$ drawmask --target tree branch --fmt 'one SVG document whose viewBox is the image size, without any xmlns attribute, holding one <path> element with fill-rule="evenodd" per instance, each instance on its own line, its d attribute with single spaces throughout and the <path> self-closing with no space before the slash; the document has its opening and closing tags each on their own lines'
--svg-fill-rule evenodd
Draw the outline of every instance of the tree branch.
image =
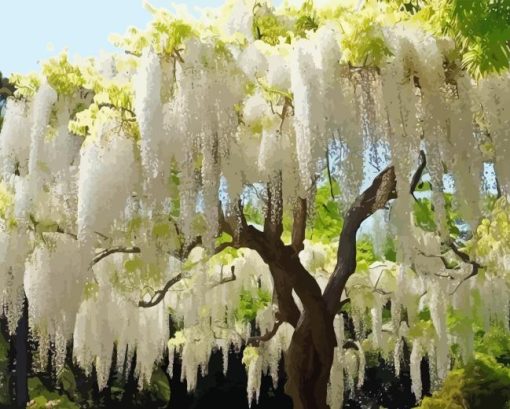
<svg viewBox="0 0 510 409">
<path fill-rule="evenodd" d="M 299 197 L 297 202 L 295 206 L 294 205 L 293 217 L 292 240 L 291 245 L 295 252 L 298 253 L 304 249 L 304 242 L 306 229 L 307 207 L 307 200 Z"/>
<path fill-rule="evenodd" d="M 326 152 L 326 165 L 327 173 L 330 189 L 330 193 L 332 200 L 335 200 L 335 196 L 334 195 L 332 178 L 330 166 L 329 155 L 329 149 L 327 149 Z"/>
<path fill-rule="evenodd" d="M 351 301 L 350 298 L 345 298 L 345 299 L 340 301 L 337 313 L 338 315 L 346 304 L 347 305 Z"/>
<path fill-rule="evenodd" d="M 59 233 L 67 235 L 71 237 L 75 240 L 77 240 L 78 239 L 76 234 L 69 232 L 65 231 L 64 229 L 59 226 L 57 226 L 57 233 Z"/>
<path fill-rule="evenodd" d="M 420 159 L 420 163 L 417 169 L 412 178 L 410 188 L 410 193 L 416 201 L 417 200 L 414 194 L 415 190 L 419 183 L 427 163 L 425 153 L 423 150 L 420 150 L 419 159 Z"/>
<path fill-rule="evenodd" d="M 397 197 L 396 188 L 396 180 L 394 168 L 391 166 L 382 171 L 373 181 L 370 187 L 365 190 L 356 200 L 347 212 L 340 237 L 337 255 L 337 263 L 333 273 L 328 282 L 323 296 L 327 306 L 328 311 L 332 316 L 338 311 L 338 295 L 341 294 L 349 277 L 354 273 L 356 266 L 356 234 L 362 222 L 375 212 L 385 206 L 388 201 Z"/>
<path fill-rule="evenodd" d="M 451 291 L 450 295 L 453 295 L 464 282 L 478 274 L 480 268 L 483 268 L 479 264 L 475 262 L 471 262 L 470 264 L 472 265 L 472 270 L 470 274 L 459 281 L 459 282 L 452 292 Z"/>
<path fill-rule="evenodd" d="M 282 323 L 282 321 L 276 320 L 273 327 L 270 331 L 266 331 L 265 335 L 251 337 L 247 340 L 246 344 L 248 345 L 259 346 L 261 342 L 266 342 L 273 338 L 276 334 L 278 330 Z"/>
<path fill-rule="evenodd" d="M 195 236 L 190 242 L 186 243 L 184 243 L 178 251 L 178 259 L 182 261 L 187 258 L 193 249 L 198 246 L 202 244 L 202 240 L 201 236 Z"/>
<path fill-rule="evenodd" d="M 147 308 L 155 306 L 162 301 L 169 289 L 183 278 L 183 274 L 179 272 L 176 276 L 169 280 L 161 290 L 156 291 L 149 301 L 145 301 L 141 300 L 138 304 L 139 307 Z"/>
<path fill-rule="evenodd" d="M 210 289 L 214 288 L 220 285 L 230 282 L 235 281 L 237 278 L 235 274 L 235 267 L 233 264 L 231 267 L 231 276 L 226 278 L 223 278 L 222 274 L 220 280 L 221 281 L 219 281 L 211 286 L 210 285 Z M 222 265 L 222 269 L 223 271 L 223 267 Z"/>
<path fill-rule="evenodd" d="M 423 256 L 426 257 L 435 258 L 439 258 L 442 262 L 445 268 L 451 270 L 456 270 L 459 268 L 452 267 L 444 255 L 440 255 L 428 254 L 418 249 L 418 253 Z"/>
<path fill-rule="evenodd" d="M 214 254 L 217 254 L 221 252 L 229 247 L 235 247 L 235 243 L 233 242 L 224 242 L 215 247 L 214 252 Z"/>
<path fill-rule="evenodd" d="M 453 295 L 458 289 L 461 285 L 463 283 L 472 277 L 477 275 L 480 269 L 481 268 L 485 268 L 477 262 L 470 259 L 469 255 L 459 250 L 453 242 L 448 243 L 448 245 L 457 256 L 464 262 L 472 266 L 472 270 L 470 274 L 462 279 L 457 285 L 450 295 Z"/>
<path fill-rule="evenodd" d="M 100 261 L 105 258 L 112 254 L 118 253 L 122 253 L 135 254 L 142 252 L 141 251 L 139 247 L 126 247 L 118 246 L 120 247 L 115 247 L 108 249 L 106 249 L 97 254 L 96 254 L 91 263 L 89 268 L 91 268 Z"/>
<path fill-rule="evenodd" d="M 98 104 L 98 109 L 104 108 L 117 109 L 128 113 L 134 118 L 136 118 L 136 114 L 131 110 L 127 108 L 122 107 L 118 107 L 113 104 L 109 103 L 100 103 L 102 104 Z"/>
</svg>

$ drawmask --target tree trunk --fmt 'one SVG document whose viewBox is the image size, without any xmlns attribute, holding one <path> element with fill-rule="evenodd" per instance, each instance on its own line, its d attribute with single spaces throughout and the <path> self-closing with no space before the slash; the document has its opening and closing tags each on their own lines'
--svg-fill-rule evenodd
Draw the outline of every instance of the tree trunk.
<svg viewBox="0 0 510 409">
<path fill-rule="evenodd" d="M 356 234 L 362 222 L 396 196 L 395 188 L 396 184 L 394 169 L 389 166 L 374 179 L 371 186 L 360 195 L 346 214 L 342 231 L 340 236 L 336 267 L 323 294 L 312 277 L 299 262 L 297 256 L 287 258 L 283 263 L 286 267 L 290 283 L 303 303 L 304 311 L 296 327 L 286 358 L 286 368 L 288 377 L 286 392 L 292 397 L 295 409 L 327 409 L 327 387 L 336 344 L 336 340 L 333 325 L 333 319 L 339 308 L 341 295 L 350 276 L 356 271 Z"/>
<path fill-rule="evenodd" d="M 294 409 L 327 409 L 327 389 L 335 344 L 334 332 L 332 321 L 327 313 L 320 316 L 313 314 L 304 314 L 295 331 L 289 348 L 285 356 L 286 372 L 288 377 L 285 389 L 286 393 L 292 398 Z M 320 346 L 315 341 L 316 337 L 321 339 Z"/>
<path fill-rule="evenodd" d="M 263 232 L 248 224 L 244 216 L 241 202 L 238 203 L 238 213 L 242 216 L 235 244 L 236 248 L 246 247 L 256 251 L 268 266 L 273 277 L 274 289 L 273 300 L 278 306 L 277 321 L 290 323 L 295 329 L 289 348 L 285 356 L 286 373 L 288 378 L 285 389 L 292 399 L 295 409 L 327 409 L 327 389 L 336 343 L 333 320 L 340 307 L 341 295 L 350 276 L 356 271 L 356 234 L 362 222 L 376 211 L 384 207 L 388 201 L 396 197 L 396 179 L 393 167 L 388 167 L 374 179 L 372 185 L 360 195 L 346 213 L 337 251 L 337 263 L 323 293 L 315 278 L 302 265 L 299 258 L 299 253 L 304 247 L 307 211 L 306 199 L 300 199 L 294 209 L 294 215 L 291 245 L 285 245 L 281 238 L 283 227 L 283 207 L 281 197 L 281 180 L 274 191 L 268 185 L 267 198 L 267 206 Z M 234 237 L 235 230 L 221 213 L 220 222 L 223 230 Z M 302 313 L 298 309 L 293 297 L 293 291 L 298 296 L 302 304 Z M 272 195 L 276 195 L 277 206 L 272 205 Z M 269 338 L 275 334 L 268 333 Z"/>
<path fill-rule="evenodd" d="M 28 338 L 29 334 L 28 325 L 28 301 L 24 295 L 22 314 L 18 322 L 16 331 L 14 344 L 15 352 L 15 384 L 16 408 L 26 408 L 29 400 L 28 387 Z"/>
</svg>

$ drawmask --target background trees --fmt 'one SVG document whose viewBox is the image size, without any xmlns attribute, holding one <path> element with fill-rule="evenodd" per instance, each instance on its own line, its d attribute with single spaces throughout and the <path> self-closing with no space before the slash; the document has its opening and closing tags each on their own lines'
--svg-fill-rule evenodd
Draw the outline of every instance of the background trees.
<svg viewBox="0 0 510 409">
<path fill-rule="evenodd" d="M 130 29 L 126 35 L 111 38 L 123 51 L 114 56 L 71 63 L 65 53 L 43 64 L 42 74 L 12 76 L 17 92 L 8 102 L 1 138 L 2 296 L 10 331 L 14 330 L 27 295 L 30 327 L 39 347 L 33 363 L 44 371 L 50 354 L 52 369 L 62 374 L 71 340 L 73 358 L 88 375 L 95 373 L 99 390 L 108 386 L 112 371 L 136 378 L 142 387 L 160 376 L 153 365 L 168 357 L 170 377 L 176 355 L 182 360 L 181 376 L 191 392 L 207 369 L 212 350 L 222 350 L 226 372 L 231 348 L 243 352 L 249 401 L 258 399 L 262 371 L 278 381 L 280 358 L 285 351 L 286 390 L 296 408 L 341 407 L 344 396 L 353 396 L 365 381 L 365 367 L 376 355 L 393 364 L 397 376 L 407 355 L 415 399 L 423 395 L 422 361 L 426 356 L 432 390 L 441 387 L 452 366 L 466 366 L 463 373 L 489 361 L 475 360 L 476 341 L 498 326 L 507 334 L 509 322 L 508 255 L 509 124 L 507 2 L 480 2 L 476 8 L 460 1 L 380 2 L 314 6 L 311 2 L 275 9 L 265 3 L 234 2 L 200 22 L 146 5 L 155 18 L 146 30 Z M 359 240 L 362 223 L 373 239 Z M 177 331 L 169 332 L 168 313 L 177 324 Z M 373 214 L 385 214 L 370 225 Z"/>
</svg>

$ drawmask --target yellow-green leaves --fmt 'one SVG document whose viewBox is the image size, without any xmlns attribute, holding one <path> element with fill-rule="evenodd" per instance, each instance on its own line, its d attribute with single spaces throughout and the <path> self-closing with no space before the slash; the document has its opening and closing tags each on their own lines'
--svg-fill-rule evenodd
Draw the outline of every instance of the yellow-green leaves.
<svg viewBox="0 0 510 409">
<path fill-rule="evenodd" d="M 69 63 L 67 55 L 64 51 L 59 57 L 53 58 L 44 63 L 42 69 L 43 73 L 46 77 L 50 86 L 60 95 L 71 96 L 82 87 L 84 83 L 84 79 L 79 68 Z"/>
<path fill-rule="evenodd" d="M 471 249 L 477 257 L 486 259 L 486 262 L 493 262 L 497 263 L 499 256 L 505 254 L 509 251 L 510 241 L 510 226 L 509 205 L 507 199 L 503 197 L 496 201 L 490 217 L 483 219 L 478 227 L 470 245 Z"/>
<path fill-rule="evenodd" d="M 317 13 L 314 8 L 312 0 L 305 0 L 297 15 L 297 19 L 295 23 L 295 31 L 297 36 L 301 37 L 305 37 L 308 31 L 315 31 L 319 26 Z"/>
<path fill-rule="evenodd" d="M 290 43 L 290 38 L 288 37 L 289 27 L 285 26 L 282 19 L 267 10 L 266 12 L 256 13 L 253 20 L 253 34 L 255 39 L 258 39 L 272 45 L 276 45 L 280 42 L 280 38 L 286 38 Z"/>
<path fill-rule="evenodd" d="M 455 370 L 450 372 L 444 382 L 442 387 L 430 397 L 425 397 L 420 407 L 422 409 L 441 409 L 446 408 L 457 409 L 481 407 L 500 408 L 506 408 L 510 402 L 510 369 L 498 363 L 493 357 L 480 353 L 464 368 Z"/>
<path fill-rule="evenodd" d="M 243 291 L 240 296 L 239 305 L 235 313 L 237 319 L 243 322 L 248 323 L 252 321 L 256 318 L 258 311 L 266 307 L 271 301 L 271 296 L 268 292 L 258 288 L 257 293 L 253 294 L 249 291 Z"/>
<path fill-rule="evenodd" d="M 14 216 L 14 195 L 8 187 L 4 182 L 0 182 L 0 218 L 5 222 L 7 226 L 12 227 L 16 225 L 16 220 Z"/>
<path fill-rule="evenodd" d="M 276 45 L 283 42 L 291 43 L 294 38 L 299 37 L 306 37 L 308 32 L 317 30 L 319 26 L 319 20 L 318 15 L 311 0 L 306 0 L 300 8 L 287 7 L 286 13 L 279 14 L 268 7 L 257 3 L 254 8 L 253 29 L 253 35 L 255 39 L 259 39 L 270 45 Z"/>
<path fill-rule="evenodd" d="M 130 53 L 137 55 L 141 55 L 142 50 L 149 45 L 149 41 L 147 37 L 147 34 L 135 27 L 129 27 L 126 34 L 123 36 L 116 34 L 110 35 L 109 40 L 115 46 L 123 49 Z"/>
<path fill-rule="evenodd" d="M 428 0 L 416 15 L 417 19 L 423 26 L 427 27 L 437 35 L 446 35 L 454 39 L 464 66 L 474 78 L 478 78 L 508 69 L 510 65 L 510 1 L 506 0 L 493 1 L 489 0 Z"/>
<path fill-rule="evenodd" d="M 181 20 L 177 20 L 170 22 L 162 20 L 157 20 L 153 25 L 153 37 L 156 42 L 155 51 L 164 55 L 172 55 L 177 50 L 184 40 L 193 34 L 193 30 L 191 26 Z M 160 45 L 158 48 L 158 42 Z"/>
<path fill-rule="evenodd" d="M 259 356 L 258 347 L 248 346 L 244 349 L 243 354 L 242 363 L 247 366 L 248 366 L 253 362 L 257 360 Z"/>
<path fill-rule="evenodd" d="M 120 124 L 119 129 L 129 136 L 137 140 L 139 139 L 139 128 L 132 108 L 133 102 L 133 90 L 130 83 L 122 80 L 115 79 L 109 80 L 102 77 L 92 64 L 81 69 L 84 80 L 84 87 L 89 89 L 95 93 L 93 101 L 87 108 L 76 113 L 74 117 L 68 124 L 70 132 L 85 137 L 90 135 L 91 138 L 95 138 L 99 127 L 106 122 L 111 121 L 115 121 Z"/>
<path fill-rule="evenodd" d="M 147 291 L 158 287 L 162 285 L 164 266 L 158 264 L 154 262 L 148 262 L 138 255 L 134 255 L 125 259 L 122 268 L 111 272 L 110 281 L 114 288 L 120 292 L 130 293 L 134 291 L 149 292 L 154 292 L 152 291 Z"/>
<path fill-rule="evenodd" d="M 383 37 L 381 20 L 384 20 L 384 15 L 380 7 L 375 2 L 368 2 L 363 9 L 358 12 L 345 13 L 340 24 L 342 35 L 340 40 L 341 48 L 343 53 L 342 58 L 344 63 L 349 63 L 356 66 L 378 66 L 383 60 L 387 56 L 391 55 Z"/>
<path fill-rule="evenodd" d="M 168 347 L 171 348 L 179 347 L 185 344 L 186 340 L 186 338 L 183 332 L 184 331 L 177 331 L 174 336 L 174 337 L 169 340 L 168 343 Z"/>
<path fill-rule="evenodd" d="M 160 55 L 165 56 L 176 55 L 179 51 L 181 45 L 185 39 L 196 34 L 191 25 L 182 20 L 177 19 L 164 9 L 158 9 L 145 2 L 146 9 L 153 14 L 154 19 L 146 30 L 142 31 L 134 27 L 130 27 L 124 36 L 116 35 L 110 36 L 110 41 L 116 46 L 122 48 L 128 52 L 137 55 L 141 55 L 143 49 L 147 47 L 151 47 Z"/>
<path fill-rule="evenodd" d="M 9 78 L 9 82 L 15 86 L 16 90 L 14 94 L 17 97 L 27 98 L 32 97 L 36 93 L 39 88 L 41 80 L 38 74 L 33 73 L 26 75 L 19 74 L 15 73 Z"/>
<path fill-rule="evenodd" d="M 162 222 L 154 225 L 152 232 L 152 234 L 156 239 L 160 238 L 161 239 L 169 238 L 171 234 L 175 234 L 175 230 L 173 226 L 168 222 Z"/>
<path fill-rule="evenodd" d="M 68 127 L 69 131 L 74 134 L 85 137 L 88 135 L 90 130 L 94 129 L 94 124 L 98 114 L 99 108 L 97 104 L 92 104 L 86 109 L 76 113 L 74 119 L 69 122 Z"/>
</svg>

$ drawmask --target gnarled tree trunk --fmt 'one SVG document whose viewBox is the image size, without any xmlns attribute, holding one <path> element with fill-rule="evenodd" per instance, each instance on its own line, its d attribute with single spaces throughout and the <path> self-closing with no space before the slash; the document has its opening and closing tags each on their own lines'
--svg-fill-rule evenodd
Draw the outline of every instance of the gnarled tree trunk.
<svg viewBox="0 0 510 409">
<path fill-rule="evenodd" d="M 297 253 L 286 260 L 284 269 L 294 290 L 303 302 L 304 309 L 295 328 L 289 349 L 286 354 L 286 369 L 287 377 L 286 392 L 292 397 L 295 409 L 327 409 L 327 389 L 336 343 L 333 325 L 333 319 L 340 306 L 340 298 L 349 277 L 354 273 L 356 266 L 356 234 L 362 222 L 377 210 L 383 208 L 389 200 L 396 197 L 396 185 L 394 169 L 390 166 L 377 176 L 370 187 L 358 197 L 345 216 L 344 225 L 340 236 L 336 267 L 323 294 L 317 295 L 317 285 L 311 285 L 310 280 L 311 276 L 298 261 Z M 279 299 L 280 309 L 282 304 Z"/>
<path fill-rule="evenodd" d="M 295 331 L 288 351 L 285 356 L 285 365 L 288 378 L 285 389 L 287 394 L 292 397 L 294 408 L 299 409 L 327 409 L 326 399 L 327 395 L 327 388 L 333 356 L 335 341 L 332 321 L 327 314 L 320 316 L 314 316 L 304 313 Z M 318 346 L 314 341 L 314 337 L 322 337 L 322 342 Z"/>
<path fill-rule="evenodd" d="M 342 231 L 340 235 L 336 266 L 323 293 L 314 277 L 300 264 L 299 253 L 304 247 L 307 211 L 307 203 L 305 199 L 299 199 L 295 205 L 291 245 L 285 245 L 280 237 L 283 230 L 282 217 L 281 182 L 268 187 L 267 194 L 268 198 L 263 232 L 248 224 L 244 216 L 241 202 L 238 203 L 237 216 L 240 216 L 241 224 L 237 230 L 234 226 L 236 222 L 228 219 L 220 213 L 221 230 L 236 238 L 230 245 L 237 248 L 245 247 L 255 250 L 269 267 L 273 279 L 274 287 L 273 302 L 278 306 L 277 322 L 273 330 L 261 337 L 255 337 L 254 343 L 266 341 L 275 334 L 281 322 L 286 322 L 292 325 L 295 329 L 290 345 L 285 357 L 287 379 L 286 392 L 291 396 L 295 409 L 327 409 L 327 389 L 336 343 L 333 325 L 334 318 L 340 307 L 340 298 L 349 277 L 354 273 L 356 266 L 356 234 L 362 222 L 376 211 L 384 207 L 389 200 L 396 197 L 396 181 L 393 167 L 388 167 L 375 178 L 371 186 L 358 197 L 346 214 Z M 303 307 L 301 312 L 293 299 L 293 291 L 299 298 Z"/>
</svg>

